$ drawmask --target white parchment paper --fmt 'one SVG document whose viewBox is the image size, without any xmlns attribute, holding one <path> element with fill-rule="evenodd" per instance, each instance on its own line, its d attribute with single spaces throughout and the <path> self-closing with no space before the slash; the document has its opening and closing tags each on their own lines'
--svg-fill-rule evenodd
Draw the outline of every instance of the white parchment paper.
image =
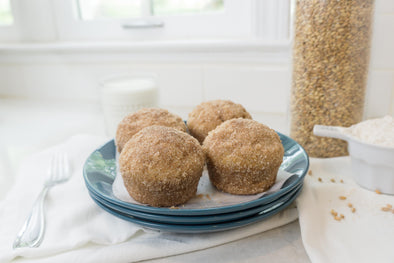
<svg viewBox="0 0 394 263">
<path fill-rule="evenodd" d="M 282 170 L 278 170 L 277 178 L 275 183 L 268 191 L 254 195 L 234 195 L 222 192 L 217 190 L 211 183 L 209 179 L 208 171 L 204 169 L 202 177 L 200 179 L 199 184 L 197 190 L 196 196 L 189 200 L 186 204 L 179 206 L 179 209 L 195 209 L 210 208 L 234 205 L 237 204 L 254 200 L 259 198 L 266 194 L 273 193 L 279 190 L 287 178 L 289 178 L 292 174 Z M 123 179 L 118 170 L 117 175 L 114 182 L 112 187 L 114 195 L 119 199 L 123 201 L 135 204 L 141 204 L 133 199 L 128 193 L 124 185 Z"/>
</svg>

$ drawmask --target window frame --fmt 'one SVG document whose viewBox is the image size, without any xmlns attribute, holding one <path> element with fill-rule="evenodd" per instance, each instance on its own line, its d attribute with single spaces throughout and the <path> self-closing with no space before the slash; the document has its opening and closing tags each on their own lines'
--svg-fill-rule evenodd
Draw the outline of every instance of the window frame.
<svg viewBox="0 0 394 263">
<path fill-rule="evenodd" d="M 1 42 L 10 41 L 18 41 L 20 38 L 19 31 L 17 25 L 15 25 L 15 21 L 12 25 L 0 26 L 0 40 Z"/>
</svg>

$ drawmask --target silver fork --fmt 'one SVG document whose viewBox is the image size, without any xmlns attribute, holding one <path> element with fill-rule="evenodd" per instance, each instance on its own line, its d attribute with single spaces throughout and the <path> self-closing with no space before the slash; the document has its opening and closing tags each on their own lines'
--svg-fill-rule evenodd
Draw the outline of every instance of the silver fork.
<svg viewBox="0 0 394 263">
<path fill-rule="evenodd" d="M 36 247 L 40 246 L 44 236 L 45 230 L 45 218 L 44 201 L 47 194 L 50 188 L 58 184 L 66 182 L 70 177 L 70 167 L 68 159 L 66 155 L 62 153 L 57 153 L 53 156 L 49 170 L 49 178 L 45 181 L 44 186 L 33 206 L 30 214 L 26 220 L 23 226 L 19 232 L 13 244 L 13 248 L 30 247 Z"/>
</svg>

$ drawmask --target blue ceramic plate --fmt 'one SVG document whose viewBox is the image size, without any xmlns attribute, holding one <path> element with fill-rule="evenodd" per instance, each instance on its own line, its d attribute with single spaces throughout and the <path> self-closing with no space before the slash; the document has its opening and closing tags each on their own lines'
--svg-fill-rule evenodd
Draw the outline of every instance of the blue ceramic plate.
<svg viewBox="0 0 394 263">
<path fill-rule="evenodd" d="M 252 208 L 234 212 L 214 215 L 200 216 L 180 216 L 168 215 L 154 214 L 142 212 L 122 207 L 107 201 L 96 195 L 92 192 L 90 192 L 91 197 L 96 201 L 109 208 L 117 212 L 127 215 L 132 216 L 138 219 L 153 221 L 159 223 L 177 224 L 192 225 L 213 224 L 220 223 L 228 221 L 238 220 L 258 213 L 265 213 L 282 205 L 288 201 L 296 192 L 301 191 L 302 183 L 295 188 L 287 194 L 274 201 L 264 205 L 258 206 Z"/>
<path fill-rule="evenodd" d="M 251 224 L 256 222 L 261 221 L 274 215 L 278 213 L 284 209 L 292 203 L 301 192 L 302 188 L 300 188 L 285 202 L 280 205 L 268 208 L 250 216 L 237 220 L 233 220 L 220 223 L 208 224 L 197 224 L 193 225 L 160 223 L 158 222 L 142 219 L 126 214 L 120 212 L 108 207 L 94 198 L 93 199 L 101 208 L 110 213 L 122 219 L 142 226 L 150 229 L 164 231 L 164 232 L 187 233 L 196 233 L 215 232 L 237 228 Z"/>
<path fill-rule="evenodd" d="M 104 200 L 113 204 L 129 209 L 146 213 L 166 215 L 186 216 L 207 215 L 215 215 L 224 213 L 228 213 L 240 211 L 267 204 L 276 200 L 288 193 L 296 187 L 301 184 L 309 167 L 309 159 L 307 154 L 303 148 L 292 139 L 282 134 L 278 133 L 282 142 L 285 151 L 282 163 L 280 169 L 292 174 L 296 175 L 286 186 L 274 193 L 254 200 L 233 205 L 219 207 L 200 209 L 178 209 L 153 207 L 141 204 L 134 204 L 120 200 L 113 195 L 112 187 L 116 174 L 116 148 L 113 140 L 108 142 L 93 152 L 88 158 L 84 165 L 83 174 L 86 185 L 90 192 Z"/>
</svg>

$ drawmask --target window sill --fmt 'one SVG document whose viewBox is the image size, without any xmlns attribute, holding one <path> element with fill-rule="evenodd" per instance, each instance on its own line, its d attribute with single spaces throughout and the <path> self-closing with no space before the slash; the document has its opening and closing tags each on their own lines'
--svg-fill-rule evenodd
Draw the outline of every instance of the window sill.
<svg viewBox="0 0 394 263">
<path fill-rule="evenodd" d="M 206 40 L 194 41 L 151 41 L 127 42 L 123 41 L 115 42 L 59 42 L 37 43 L 12 43 L 0 45 L 0 62 L 11 60 L 22 60 L 29 58 L 43 59 L 53 57 L 54 54 L 59 55 L 64 55 L 65 59 L 80 60 L 110 57 L 114 58 L 122 55 L 124 59 L 137 58 L 144 60 L 157 59 L 188 60 L 193 59 L 210 61 L 209 60 L 221 61 L 240 60 L 274 62 L 283 63 L 287 63 L 290 51 L 290 42 L 267 43 L 257 40 Z"/>
</svg>

